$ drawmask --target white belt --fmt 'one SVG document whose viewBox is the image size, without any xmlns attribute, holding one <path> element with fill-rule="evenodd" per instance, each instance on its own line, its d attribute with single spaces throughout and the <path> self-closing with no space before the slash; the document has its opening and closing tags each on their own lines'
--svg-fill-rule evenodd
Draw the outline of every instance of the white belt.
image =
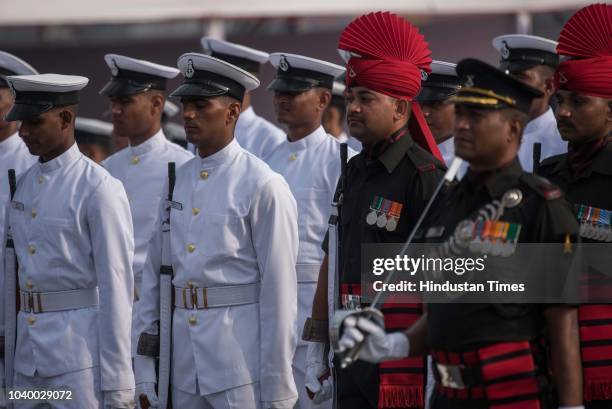
<svg viewBox="0 0 612 409">
<path fill-rule="evenodd" d="M 87 308 L 99 305 L 99 298 L 98 287 L 88 289 L 80 289 L 51 292 L 29 292 L 19 291 L 20 303 L 20 310 L 29 313 L 36 313 L 51 312 Z"/>
<path fill-rule="evenodd" d="M 217 287 L 198 287 L 188 288 L 174 287 L 174 306 L 178 308 L 189 309 L 202 309 L 232 306 L 257 303 L 259 300 L 259 283 L 253 283 L 249 284 L 221 286 Z"/>
<path fill-rule="evenodd" d="M 297 282 L 300 283 L 315 283 L 318 281 L 318 277 L 321 265 L 319 264 L 296 264 Z"/>
</svg>

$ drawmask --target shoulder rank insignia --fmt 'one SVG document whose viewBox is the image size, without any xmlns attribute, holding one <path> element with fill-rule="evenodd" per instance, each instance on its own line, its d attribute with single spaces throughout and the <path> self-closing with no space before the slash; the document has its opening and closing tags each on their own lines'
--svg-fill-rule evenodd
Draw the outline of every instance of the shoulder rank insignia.
<svg viewBox="0 0 612 409">
<path fill-rule="evenodd" d="M 366 223 L 369 225 L 375 225 L 380 228 L 385 228 L 386 230 L 391 232 L 396 230 L 401 214 L 403 204 L 385 199 L 379 196 L 375 196 L 372 201 L 369 212 L 366 218 Z"/>
<path fill-rule="evenodd" d="M 612 226 L 611 228 L 612 211 L 593 207 L 585 205 L 576 205 L 576 214 L 578 221 L 580 224 L 580 236 L 592 240 L 607 242 L 612 242 Z"/>
</svg>

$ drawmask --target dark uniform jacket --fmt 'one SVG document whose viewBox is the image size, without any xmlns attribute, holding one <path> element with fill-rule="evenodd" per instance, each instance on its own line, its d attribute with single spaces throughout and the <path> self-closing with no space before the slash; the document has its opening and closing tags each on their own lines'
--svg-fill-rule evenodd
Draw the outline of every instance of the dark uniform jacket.
<svg viewBox="0 0 612 409">
<path fill-rule="evenodd" d="M 340 288 L 347 284 L 357 287 L 361 286 L 361 247 L 363 243 L 402 243 L 406 240 L 444 173 L 444 166 L 429 153 L 416 144 L 408 133 L 391 144 L 376 160 L 371 161 L 367 160 L 364 151 L 353 157 L 347 165 L 346 182 L 343 194 L 344 199 L 340 214 L 340 223 L 339 230 L 341 247 L 339 257 Z M 340 407 L 352 407 L 349 399 L 343 405 L 343 395 L 352 395 L 355 391 L 365 397 L 372 408 L 377 408 L 379 374 L 377 365 L 371 365 L 359 361 L 346 370 L 340 371 L 338 375 L 338 390 Z M 382 199 L 396 210 L 401 206 L 399 217 L 395 219 L 396 226 L 371 224 L 365 220 L 372 211 L 371 206 L 377 197 Z M 327 236 L 322 247 L 327 253 Z"/>
<path fill-rule="evenodd" d="M 518 243 L 563 243 L 568 234 L 573 243 L 576 239 L 578 227 L 569 204 L 563 197 L 560 190 L 545 179 L 523 171 L 517 159 L 511 165 L 485 175 L 468 172 L 460 182 L 445 193 L 428 219 L 428 226 L 433 231 L 442 232 L 439 237 L 426 237 L 426 241 L 443 242 L 454 233 L 455 227 L 462 221 L 468 219 L 474 220 L 479 209 L 496 199 L 501 200 L 504 194 L 513 189 L 518 189 L 521 193 L 522 198 L 519 203 L 510 208 L 505 208 L 500 221 L 521 224 Z M 472 349 L 489 343 L 533 339 L 540 334 L 542 326 L 541 305 L 467 304 L 428 304 L 428 334 L 430 346 L 435 349 L 458 352 Z"/>
</svg>

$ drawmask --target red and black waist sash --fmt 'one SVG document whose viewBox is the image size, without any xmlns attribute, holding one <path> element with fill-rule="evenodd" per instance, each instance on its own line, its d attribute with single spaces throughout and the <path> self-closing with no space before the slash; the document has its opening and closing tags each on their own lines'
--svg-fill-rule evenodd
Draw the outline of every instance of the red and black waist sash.
<svg viewBox="0 0 612 409">
<path fill-rule="evenodd" d="M 584 393 L 585 401 L 612 399 L 612 304 L 590 304 L 580 306 L 578 311 L 581 349 L 584 384 Z"/>
<path fill-rule="evenodd" d="M 497 343 L 472 351 L 458 353 L 438 350 L 432 351 L 437 392 L 451 399 L 468 400 L 486 400 L 490 409 L 541 409 L 541 392 L 538 368 L 535 363 L 534 354 L 539 353 L 540 346 L 526 341 Z"/>
<path fill-rule="evenodd" d="M 398 360 L 384 362 L 379 365 L 379 390 L 378 409 L 395 408 L 424 408 L 424 394 L 426 375 L 426 357 L 412 357 Z M 408 328 L 418 320 L 423 312 L 422 304 L 418 302 L 412 303 L 396 303 L 388 299 L 381 309 L 384 315 L 385 328 L 389 332 L 402 331 Z M 343 302 L 353 296 L 361 296 L 361 284 L 341 284 L 341 297 Z"/>
</svg>

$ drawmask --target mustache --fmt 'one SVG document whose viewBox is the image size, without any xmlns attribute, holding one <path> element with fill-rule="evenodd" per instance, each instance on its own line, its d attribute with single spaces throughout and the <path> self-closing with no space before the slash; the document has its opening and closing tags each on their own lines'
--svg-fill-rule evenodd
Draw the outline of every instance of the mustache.
<svg viewBox="0 0 612 409">
<path fill-rule="evenodd" d="M 565 120 L 559 120 L 557 124 L 559 128 L 560 127 L 564 127 L 573 128 L 575 127 L 573 123 L 571 121 Z"/>
</svg>

